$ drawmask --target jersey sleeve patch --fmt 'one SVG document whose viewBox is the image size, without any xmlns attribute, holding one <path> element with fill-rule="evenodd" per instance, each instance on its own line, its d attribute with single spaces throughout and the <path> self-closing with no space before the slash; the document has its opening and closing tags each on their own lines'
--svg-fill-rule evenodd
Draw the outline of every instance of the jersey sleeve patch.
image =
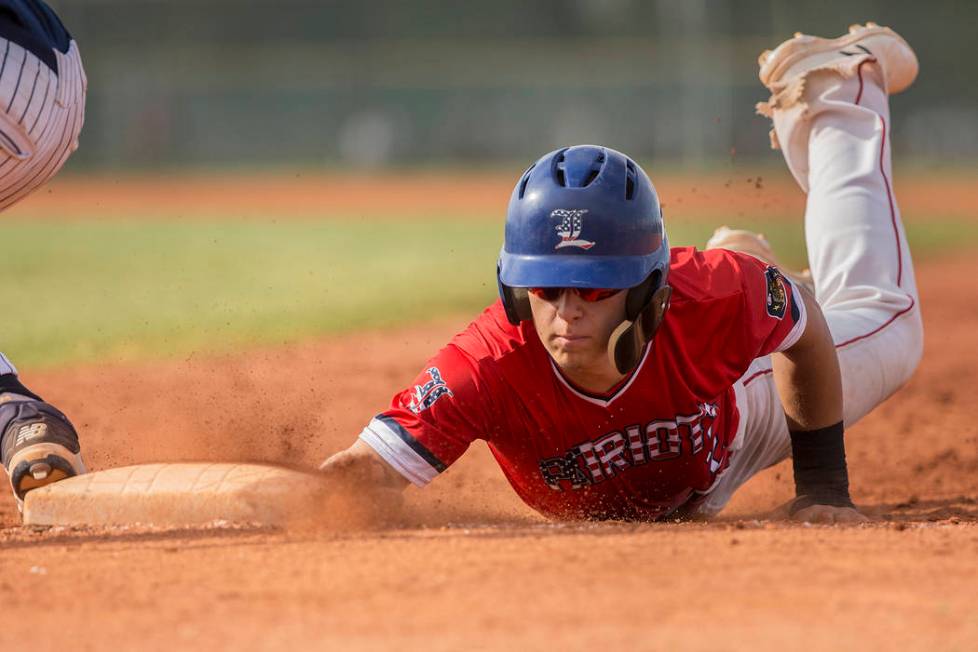
<svg viewBox="0 0 978 652">
<path fill-rule="evenodd" d="M 787 294 L 784 283 L 785 279 L 779 270 L 773 266 L 768 266 L 765 271 L 765 275 L 767 287 L 766 291 L 767 295 L 766 307 L 768 315 L 782 320 L 785 315 L 787 307 Z"/>
<path fill-rule="evenodd" d="M 407 407 L 412 413 L 417 414 L 432 407 L 436 401 L 445 396 L 455 396 L 449 388 L 447 384 L 442 377 L 441 373 L 437 367 L 432 366 L 426 370 L 429 380 L 422 384 L 416 384 L 409 403 Z"/>
<path fill-rule="evenodd" d="M 807 325 L 807 312 L 804 302 L 800 296 L 799 289 L 796 284 L 789 279 L 782 276 L 783 283 L 787 285 L 790 289 L 790 297 L 788 301 L 790 305 L 790 312 L 794 325 L 789 332 L 775 350 L 777 352 L 782 352 L 792 347 L 800 338 L 804 332 Z"/>
<path fill-rule="evenodd" d="M 368 445 L 396 470 L 416 486 L 425 486 L 448 467 L 426 448 L 394 419 L 385 415 L 379 415 L 371 420 L 361 433 L 359 439 Z"/>
</svg>

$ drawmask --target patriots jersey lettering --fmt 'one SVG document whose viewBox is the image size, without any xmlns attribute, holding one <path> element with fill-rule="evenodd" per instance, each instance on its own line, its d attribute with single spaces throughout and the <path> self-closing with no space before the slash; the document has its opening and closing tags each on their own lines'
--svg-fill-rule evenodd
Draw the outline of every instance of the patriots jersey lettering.
<svg viewBox="0 0 978 652">
<path fill-rule="evenodd" d="M 704 462 L 711 474 L 715 474 L 724 462 L 725 452 L 719 444 L 712 427 L 717 413 L 716 405 L 704 403 L 696 414 L 677 417 L 673 420 L 656 420 L 643 425 L 629 425 L 622 431 L 611 432 L 595 440 L 578 444 L 560 456 L 543 459 L 539 463 L 540 471 L 547 486 L 556 491 L 563 491 L 565 486 L 575 490 L 601 482 L 636 466 L 673 460 L 685 454 L 695 456 L 706 446 L 710 450 Z"/>
</svg>

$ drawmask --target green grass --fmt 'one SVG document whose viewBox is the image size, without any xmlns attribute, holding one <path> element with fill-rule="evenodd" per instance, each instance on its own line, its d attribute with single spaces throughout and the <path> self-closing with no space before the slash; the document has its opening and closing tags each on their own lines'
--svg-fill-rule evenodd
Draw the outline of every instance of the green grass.
<svg viewBox="0 0 978 652">
<path fill-rule="evenodd" d="M 441 218 L 412 221 L 349 220 L 311 221 L 86 222 L 18 221 L 0 223 L 0 273 L 4 290 L 0 348 L 21 366 L 34 368 L 87 361 L 175 357 L 198 351 L 219 351 L 422 320 L 441 314 L 476 311 L 495 298 L 494 265 L 503 231 L 497 221 Z M 949 247 L 978 244 L 978 226 L 940 221 L 909 229 L 918 260 Z M 765 233 L 790 264 L 803 261 L 801 225 L 788 222 L 792 228 L 752 225 Z M 702 244 L 713 229 L 703 225 L 671 224 L 669 237 L 674 245 Z"/>
<path fill-rule="evenodd" d="M 435 223 L 297 222 L 265 223 L 223 221 L 208 223 L 13 223 L 0 226 L 4 253 L 0 262 L 0 276 L 5 279 L 2 349 L 22 365 L 49 365 L 106 358 L 121 359 L 181 355 L 191 351 L 228 349 L 250 344 L 289 341 L 312 335 L 414 321 L 450 311 L 475 309 L 487 303 L 494 293 L 492 273 L 499 232 L 497 225 L 439 221 Z"/>
</svg>

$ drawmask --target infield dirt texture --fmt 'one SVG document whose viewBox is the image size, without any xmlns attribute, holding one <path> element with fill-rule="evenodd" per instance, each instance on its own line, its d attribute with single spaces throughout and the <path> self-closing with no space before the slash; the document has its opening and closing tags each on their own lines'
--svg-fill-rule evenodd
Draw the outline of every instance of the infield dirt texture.
<svg viewBox="0 0 978 652">
<path fill-rule="evenodd" d="M 895 185 L 915 252 L 926 333 L 924 361 L 910 384 L 856 427 L 847 438 L 854 500 L 878 521 L 858 528 L 766 522 L 762 514 L 791 497 L 791 468 L 783 463 L 748 484 L 718 521 L 710 524 L 561 524 L 545 521 L 518 501 L 483 445 L 475 446 L 427 490 L 408 489 L 408 509 L 397 523 L 377 523 L 352 504 L 323 515 L 321 524 L 274 531 L 224 525 L 176 532 L 140 525 L 98 530 L 22 528 L 9 492 L 0 492 L 0 649 L 403 649 L 894 650 L 972 650 L 978 648 L 974 600 L 978 566 L 978 429 L 975 425 L 978 221 L 969 178 L 929 178 L 897 173 Z M 464 326 L 475 311 L 442 305 L 429 320 L 418 310 L 407 325 L 321 336 L 239 337 L 236 352 L 209 340 L 166 347 L 138 330 L 129 349 L 105 348 L 110 360 L 65 363 L 29 350 L 8 350 L 30 386 L 70 414 L 81 432 L 86 458 L 93 469 L 143 462 L 186 460 L 257 460 L 312 465 L 352 442 L 360 429 L 450 336 Z M 340 215 L 353 222 L 426 215 L 497 234 L 484 257 L 497 247 L 510 176 L 452 178 L 432 173 L 377 194 L 374 179 L 302 177 L 150 181 L 64 180 L 4 218 L 14 224 L 92 225 L 139 219 L 194 223 L 204 215 L 261 224 L 271 214 L 313 221 Z M 804 199 L 783 176 L 771 179 L 719 174 L 700 181 L 671 174 L 657 178 L 670 228 L 699 237 L 718 225 L 768 224 L 775 240 L 798 242 Z M 472 299 L 492 295 L 492 267 Z M 87 358 L 65 345 L 62 360 Z M 85 322 L 69 324 L 84 338 Z"/>
</svg>

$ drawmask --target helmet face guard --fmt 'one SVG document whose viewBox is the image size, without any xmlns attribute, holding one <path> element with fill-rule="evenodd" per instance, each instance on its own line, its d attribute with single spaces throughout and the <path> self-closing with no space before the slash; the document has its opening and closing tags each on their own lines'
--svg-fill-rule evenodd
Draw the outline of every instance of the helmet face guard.
<svg viewBox="0 0 978 652">
<path fill-rule="evenodd" d="M 542 157 L 525 172 L 513 190 L 507 214 L 504 243 L 497 266 L 498 287 L 508 318 L 514 325 L 531 318 L 526 287 L 627 288 L 626 320 L 637 325 L 662 288 L 667 288 L 669 250 L 657 194 L 645 172 L 627 156 L 610 148 L 583 145 L 557 150 Z M 636 348 L 635 333 L 651 332 L 640 340 L 639 353 L 656 329 L 647 323 L 642 327 L 619 329 Z M 618 355 L 609 351 L 618 368 L 635 366 L 634 355 Z M 613 344 L 623 339 L 612 337 Z"/>
</svg>

